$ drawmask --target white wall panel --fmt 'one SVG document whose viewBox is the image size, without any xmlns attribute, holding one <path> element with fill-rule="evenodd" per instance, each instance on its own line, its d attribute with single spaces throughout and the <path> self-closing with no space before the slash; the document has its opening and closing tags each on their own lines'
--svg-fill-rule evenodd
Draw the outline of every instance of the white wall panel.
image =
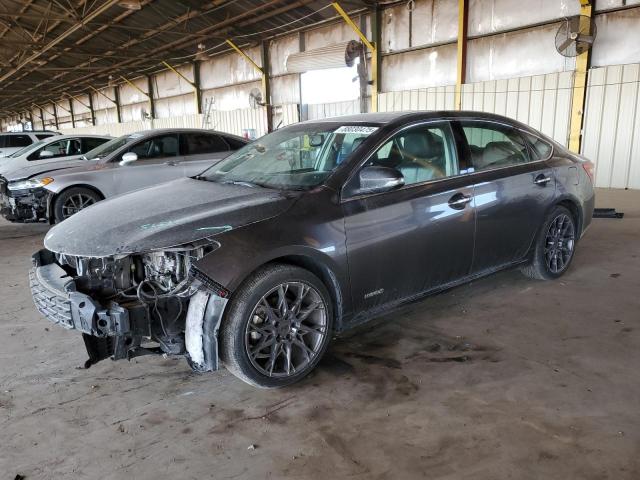
<svg viewBox="0 0 640 480">
<path fill-rule="evenodd" d="M 591 63 L 593 67 L 640 62 L 640 7 L 622 11 L 596 15 L 597 36 L 592 51 Z"/>
<path fill-rule="evenodd" d="M 300 99 L 300 82 L 299 75 L 295 74 L 293 75 L 289 75 L 273 78 L 271 80 L 271 87 L 272 103 L 276 105 L 294 103 L 299 103 Z"/>
<path fill-rule="evenodd" d="M 412 35 L 411 46 L 417 46 L 448 42 L 457 39 L 458 2 L 454 0 L 417 0 L 412 14 Z"/>
<path fill-rule="evenodd" d="M 391 8 L 384 9 L 381 15 L 381 34 L 382 52 L 392 52 L 398 50 L 409 49 L 410 45 L 409 12 L 404 3 Z"/>
<path fill-rule="evenodd" d="M 596 2 L 595 9 L 596 11 L 600 11 L 634 5 L 640 5 L 640 0 L 599 0 Z"/>
<path fill-rule="evenodd" d="M 75 99 L 70 99 L 73 105 L 74 115 L 80 115 L 88 113 L 90 114 L 90 110 L 88 106 L 89 104 L 89 94 L 84 94 L 82 95 L 77 95 Z"/>
<path fill-rule="evenodd" d="M 530 0 L 526 4 L 512 0 L 470 0 L 468 32 L 471 37 L 513 29 L 579 14 L 579 0 Z"/>
<path fill-rule="evenodd" d="M 381 68 L 382 72 L 381 91 L 388 91 L 407 90 L 455 84 L 456 76 L 456 45 L 447 45 L 438 47 L 427 48 L 395 55 L 383 56 Z"/>
<path fill-rule="evenodd" d="M 185 80 L 171 70 L 166 70 L 152 76 L 153 94 L 155 98 L 162 98 L 173 97 L 186 94 L 193 92 L 193 87 Z M 176 70 L 190 81 L 193 82 L 193 64 L 188 64 L 178 67 Z"/>
<path fill-rule="evenodd" d="M 143 92 L 148 92 L 148 81 L 146 77 L 130 80 L 131 84 L 127 83 L 121 84 L 119 87 L 121 105 L 131 105 L 146 101 L 148 101 L 148 97 Z M 132 83 L 135 87 L 131 85 Z"/>
<path fill-rule="evenodd" d="M 300 39 L 298 34 L 295 34 L 282 37 L 271 41 L 269 47 L 269 53 L 270 73 L 275 76 L 287 73 L 286 68 L 286 62 L 287 58 L 290 54 L 299 52 Z"/>
<path fill-rule="evenodd" d="M 588 79 L 587 100 L 583 133 L 582 153 L 596 164 L 596 186 L 608 188 L 640 188 L 640 118 L 640 64 L 610 66 L 590 70 Z"/>
<path fill-rule="evenodd" d="M 212 97 L 215 99 L 215 110 L 226 111 L 250 108 L 249 97 L 251 91 L 256 88 L 261 90 L 261 82 L 257 81 L 249 83 L 221 88 L 211 89 L 202 91 L 203 107 L 207 98 Z"/>
<path fill-rule="evenodd" d="M 482 81 L 513 78 L 535 74 L 542 74 L 572 70 L 575 66 L 575 59 L 565 57 L 559 54 L 555 47 L 555 37 L 559 23 L 551 25 L 471 40 L 468 43 L 467 68 L 467 81 L 473 83 Z"/>
<path fill-rule="evenodd" d="M 219 56 L 207 61 L 202 62 L 200 66 L 200 80 L 202 89 L 211 89 L 254 80 L 260 79 L 260 74 L 246 59 L 237 53 L 234 52 L 227 55 Z M 258 65 L 262 66 L 260 50 L 257 46 L 253 48 L 246 48 L 242 50 Z"/>
<path fill-rule="evenodd" d="M 350 40 L 360 40 L 357 35 L 345 22 L 341 21 L 340 23 L 325 26 L 304 32 L 305 38 L 305 50 L 311 50 L 338 43 L 346 42 Z M 359 25 L 360 17 L 358 16 L 353 17 L 354 22 Z"/>
<path fill-rule="evenodd" d="M 176 96 L 167 98 L 154 99 L 156 118 L 178 117 L 195 114 L 197 112 L 196 105 L 196 101 L 194 93 L 188 93 L 190 94 Z"/>
<path fill-rule="evenodd" d="M 124 123 L 129 122 L 133 122 L 143 120 L 150 114 L 150 105 L 147 99 L 147 101 L 125 105 L 121 105 L 121 121 Z"/>
</svg>

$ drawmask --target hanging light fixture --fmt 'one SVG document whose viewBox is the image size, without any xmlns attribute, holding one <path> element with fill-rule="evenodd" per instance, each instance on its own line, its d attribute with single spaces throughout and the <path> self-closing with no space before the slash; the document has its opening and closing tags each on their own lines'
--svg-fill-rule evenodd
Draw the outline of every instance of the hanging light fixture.
<svg viewBox="0 0 640 480">
<path fill-rule="evenodd" d="M 122 0 L 118 2 L 118 5 L 123 8 L 129 10 L 141 10 L 142 6 L 140 0 Z"/>
<path fill-rule="evenodd" d="M 205 46 L 203 43 L 199 43 L 198 46 L 198 51 L 195 57 L 196 62 L 197 61 L 205 61 L 209 59 L 208 55 L 204 52 L 205 48 Z"/>
</svg>

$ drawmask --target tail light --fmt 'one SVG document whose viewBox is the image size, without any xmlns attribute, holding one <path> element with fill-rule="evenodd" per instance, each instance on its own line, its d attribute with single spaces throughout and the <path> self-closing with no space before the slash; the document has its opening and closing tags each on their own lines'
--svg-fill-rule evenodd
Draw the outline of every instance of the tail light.
<svg viewBox="0 0 640 480">
<path fill-rule="evenodd" d="M 586 161 L 582 163 L 583 168 L 593 184 L 594 181 L 595 167 L 593 163 L 590 161 Z"/>
</svg>

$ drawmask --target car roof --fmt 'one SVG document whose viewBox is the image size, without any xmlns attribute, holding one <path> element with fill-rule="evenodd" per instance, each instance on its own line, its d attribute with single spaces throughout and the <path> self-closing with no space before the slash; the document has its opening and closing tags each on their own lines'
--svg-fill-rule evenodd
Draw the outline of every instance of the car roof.
<svg viewBox="0 0 640 480">
<path fill-rule="evenodd" d="M 115 138 L 108 135 L 81 134 L 65 134 L 61 135 L 57 135 L 49 137 L 43 140 L 49 141 L 49 140 L 53 141 L 53 140 L 57 141 L 66 139 L 67 138 L 91 138 L 110 139 Z"/>
<path fill-rule="evenodd" d="M 130 136 L 135 135 L 140 138 L 145 137 L 150 135 L 154 135 L 166 133 L 203 133 L 203 132 L 221 135 L 231 137 L 247 141 L 243 137 L 236 135 L 230 133 L 207 129 L 191 128 L 161 128 L 159 129 L 155 129 L 138 131 L 123 135 L 124 136 Z"/>
<path fill-rule="evenodd" d="M 12 135 L 33 134 L 41 134 L 45 133 L 53 135 L 60 135 L 59 133 L 54 131 L 48 130 L 23 130 L 25 131 L 5 132 L 0 132 L 0 135 Z"/>
<path fill-rule="evenodd" d="M 402 124 L 422 120 L 430 120 L 459 118 L 500 121 L 529 129 L 531 128 L 514 119 L 492 113 L 476 111 L 460 110 L 439 110 L 435 111 L 404 111 L 377 113 L 367 113 L 339 116 L 307 121 L 302 123 L 365 123 L 370 125 L 383 126 L 395 124 Z"/>
</svg>

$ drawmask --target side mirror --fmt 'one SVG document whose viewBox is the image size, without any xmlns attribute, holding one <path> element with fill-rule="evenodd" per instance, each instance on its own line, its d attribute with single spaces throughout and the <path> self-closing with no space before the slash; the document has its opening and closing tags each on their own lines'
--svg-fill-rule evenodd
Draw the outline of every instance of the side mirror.
<svg viewBox="0 0 640 480">
<path fill-rule="evenodd" d="M 138 157 L 136 153 L 132 152 L 128 152 L 124 154 L 123 154 L 119 163 L 120 167 L 134 162 L 138 160 Z"/>
<path fill-rule="evenodd" d="M 41 150 L 39 154 L 39 158 L 43 159 L 46 158 L 50 158 L 54 157 L 54 153 L 48 150 Z"/>
<path fill-rule="evenodd" d="M 366 166 L 360 172 L 359 177 L 360 185 L 355 194 L 374 193 L 378 193 L 388 191 L 403 186 L 405 182 L 404 177 L 400 171 L 394 168 L 375 166 Z"/>
<path fill-rule="evenodd" d="M 324 135 L 318 134 L 309 137 L 309 145 L 312 147 L 319 147 L 323 145 L 324 143 Z"/>
</svg>

